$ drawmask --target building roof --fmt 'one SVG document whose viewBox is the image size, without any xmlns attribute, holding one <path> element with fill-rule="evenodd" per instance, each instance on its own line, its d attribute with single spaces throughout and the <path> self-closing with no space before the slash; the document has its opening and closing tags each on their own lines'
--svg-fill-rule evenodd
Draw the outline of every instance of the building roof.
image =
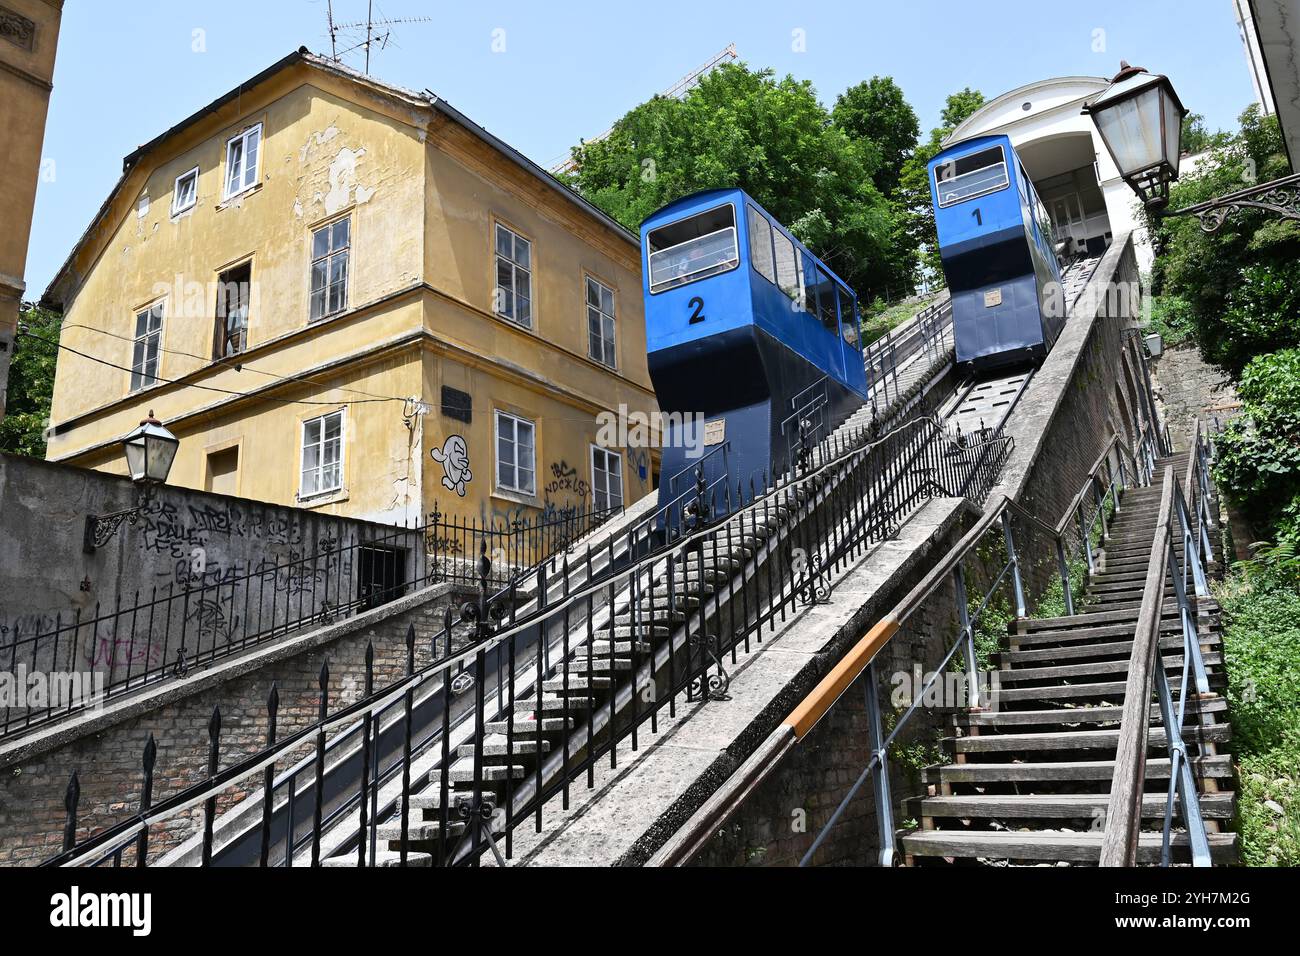
<svg viewBox="0 0 1300 956">
<path fill-rule="evenodd" d="M 417 92 L 384 82 L 348 67 L 328 57 L 313 53 L 303 46 L 197 111 L 124 157 L 121 176 L 43 294 L 41 305 L 61 309 L 67 292 L 67 277 L 76 256 L 106 216 L 123 189 L 131 173 L 147 157 L 172 138 L 290 67 L 302 64 L 327 72 L 434 111 L 452 121 L 513 162 L 528 174 L 543 182 L 587 214 L 598 220 L 617 235 L 639 248 L 639 238 L 592 203 L 559 181 L 543 168 L 466 116 L 430 90 Z"/>
<path fill-rule="evenodd" d="M 984 104 L 955 128 L 943 142 L 946 146 L 975 135 L 970 131 L 985 123 L 991 115 L 1006 110 L 1011 103 L 1033 102 L 1035 97 L 1063 87 L 1081 87 L 1088 91 L 1085 95 L 1104 90 L 1109 84 L 1110 80 L 1097 76 L 1078 75 L 1043 79 L 1017 87 L 998 96 Z M 1040 115 L 1046 111 L 1032 110 L 1014 119 L 1027 118 Z M 1074 102 L 1083 97 L 1074 97 L 1069 102 Z M 1065 104 L 1057 104 L 1053 109 Z"/>
</svg>

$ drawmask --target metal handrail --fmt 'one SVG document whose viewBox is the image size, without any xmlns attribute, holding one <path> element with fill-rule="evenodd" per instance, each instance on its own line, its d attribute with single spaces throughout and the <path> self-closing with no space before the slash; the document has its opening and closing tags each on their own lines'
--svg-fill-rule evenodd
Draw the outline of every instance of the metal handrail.
<svg viewBox="0 0 1300 956">
<path fill-rule="evenodd" d="M 1171 863 L 1171 835 L 1175 804 L 1188 836 L 1193 866 L 1210 866 L 1211 857 L 1197 789 L 1182 733 L 1191 680 L 1195 680 L 1197 696 L 1209 694 L 1192 599 L 1185 586 L 1188 565 L 1199 569 L 1200 561 L 1192 546 L 1186 505 L 1172 468 L 1165 472 L 1158 520 L 1128 670 L 1122 716 L 1100 858 L 1101 866 L 1135 866 L 1141 826 L 1147 748 L 1149 744 L 1150 707 L 1153 683 L 1160 708 L 1170 762 L 1170 774 L 1162 831 L 1161 866 Z M 1182 671 L 1176 702 L 1171 693 L 1159 638 L 1165 600 L 1165 581 L 1171 576 L 1183 630 Z M 1177 518 L 1186 544 L 1181 565 L 1174 545 L 1172 523 Z"/>
</svg>

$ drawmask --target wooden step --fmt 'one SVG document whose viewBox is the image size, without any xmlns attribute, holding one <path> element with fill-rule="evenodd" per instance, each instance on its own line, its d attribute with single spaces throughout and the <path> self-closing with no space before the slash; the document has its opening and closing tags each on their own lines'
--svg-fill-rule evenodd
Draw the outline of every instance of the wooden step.
<svg viewBox="0 0 1300 956">
<path fill-rule="evenodd" d="M 1080 750 L 1114 750 L 1119 738 L 1119 729 L 1100 730 L 1070 730 L 1051 732 L 985 734 L 947 739 L 947 743 L 958 753 L 1005 753 Z M 1183 738 L 1187 744 L 1221 743 L 1231 739 L 1231 727 L 1226 724 L 1194 725 L 1184 729 Z M 1163 727 L 1151 727 L 1148 734 L 1148 744 L 1153 747 L 1166 747 L 1166 737 Z"/>
<path fill-rule="evenodd" d="M 1114 774 L 1114 760 L 1090 761 L 1027 762 L 1015 763 L 972 763 L 943 765 L 940 769 L 941 780 L 949 784 L 1025 783 L 1038 782 L 1074 782 L 1085 781 L 1109 784 Z M 1230 778 L 1232 774 L 1231 755 L 1213 755 L 1190 758 L 1195 774 L 1199 777 Z M 1155 758 L 1146 760 L 1146 780 L 1168 780 L 1170 763 L 1168 758 Z"/>
<path fill-rule="evenodd" d="M 901 841 L 901 851 L 911 856 L 977 858 L 1097 863 L 1100 858 L 1103 834 L 1097 831 L 1072 833 L 1058 832 L 986 831 L 971 832 L 931 830 L 906 834 Z M 1229 833 L 1208 834 L 1213 862 L 1228 863 L 1236 860 L 1236 834 Z M 1139 833 L 1137 862 L 1147 864 L 1160 863 L 1163 835 L 1157 832 Z M 1171 838 L 1176 860 L 1186 856 L 1187 839 L 1185 834 L 1177 833 Z"/>
<path fill-rule="evenodd" d="M 997 665 L 1009 664 L 1013 667 L 1023 664 L 1109 657 L 1121 657 L 1127 659 L 1132 652 L 1133 640 L 1124 640 L 1042 647 L 1031 649 L 1000 652 L 990 655 L 991 662 Z M 1160 643 L 1162 650 L 1180 650 L 1185 644 L 1180 628 L 1178 633 L 1162 637 Z M 1221 643 L 1218 633 L 1199 634 L 1202 648 L 1218 648 Z"/>
<path fill-rule="evenodd" d="M 909 814 L 917 817 L 975 819 L 1089 819 L 1106 812 L 1109 794 L 1033 794 L 1027 795 L 1005 794 L 978 794 L 914 798 Z M 1236 795 L 1229 792 L 1202 793 L 1199 801 L 1202 814 L 1206 819 L 1231 819 Z M 1163 819 L 1167 797 L 1162 792 L 1143 795 L 1142 814 L 1145 819 Z"/>
<path fill-rule="evenodd" d="M 1049 680 L 1062 680 L 1077 677 L 1088 677 L 1115 674 L 1126 674 L 1129 668 L 1129 659 L 1120 659 L 1086 662 L 1079 662 L 1033 667 L 1020 667 L 996 671 L 1000 685 L 1017 684 Z M 1179 654 L 1162 656 L 1166 671 L 1182 670 L 1183 656 Z M 1206 667 L 1221 664 L 1221 654 L 1207 652 L 1202 654 L 1203 661 Z"/>
<path fill-rule="evenodd" d="M 1037 710 L 967 711 L 958 718 L 967 725 L 974 727 L 989 728 L 1034 726 L 1065 726 L 1120 722 L 1124 708 L 1118 705 L 1087 707 L 1068 707 Z M 1223 714 L 1227 709 L 1227 701 L 1217 694 L 1189 700 L 1185 721 L 1189 723 L 1196 721 L 1200 715 Z M 1160 708 L 1153 704 L 1150 712 L 1153 722 L 1161 719 Z"/>
</svg>

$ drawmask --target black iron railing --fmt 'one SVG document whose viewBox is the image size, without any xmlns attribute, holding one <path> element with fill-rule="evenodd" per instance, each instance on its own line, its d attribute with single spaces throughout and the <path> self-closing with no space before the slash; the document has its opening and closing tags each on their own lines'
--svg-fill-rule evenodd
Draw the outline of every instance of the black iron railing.
<svg viewBox="0 0 1300 956">
<path fill-rule="evenodd" d="M 262 776 L 275 791 L 274 768 L 292 760 L 303 786 L 289 785 L 305 830 L 287 836 L 261 828 L 259 859 L 291 861 L 298 847 L 319 863 L 322 836 L 347 805 L 367 807 L 358 832 L 345 846 L 359 865 L 383 860 L 387 842 L 400 865 L 414 852 L 443 864 L 477 863 L 484 852 L 511 856 L 515 828 L 530 817 L 540 829 L 542 808 L 558 795 L 567 807 L 571 787 L 594 783 L 595 763 L 638 748 L 643 732 L 655 733 L 661 713 L 675 714 L 679 699 L 708 699 L 727 694 L 728 662 L 773 631 L 798 604 L 822 599 L 848 564 L 893 531 L 909 512 L 934 495 L 983 498 L 1011 449 L 1010 439 L 994 433 L 985 441 L 956 446 L 935 419 L 918 417 L 881 437 L 865 443 L 866 432 L 834 436 L 808 453 L 803 472 L 775 481 L 703 490 L 694 513 L 704 518 L 638 558 L 635 528 L 560 557 L 555 575 L 546 561 L 535 569 L 535 599 L 523 609 L 493 584 L 493 565 L 484 540 L 479 546 L 479 599 L 461 608 L 462 634 L 454 641 L 451 617 L 431 642 L 429 664 L 416 668 L 414 630 L 408 632 L 407 675 L 373 693 L 373 666 L 367 661 L 367 693 L 355 703 L 330 711 L 328 671 L 322 673 L 318 720 L 277 740 L 272 719 L 265 749 L 221 769 L 220 720 L 214 713 L 208 779 L 154 803 L 151 764 L 146 751 L 145 789 L 137 813 L 86 839 L 76 840 L 79 788 L 70 786 L 65 849 L 50 864 L 147 864 L 149 830 L 192 807 L 203 807 L 202 861 L 212 860 L 217 799 Z M 363 768 L 350 799 L 330 804 L 321 782 L 333 764 L 359 751 Z M 423 736 L 417 733 L 416 707 L 438 698 L 437 719 Z M 412 765 L 419 754 L 435 758 L 432 776 L 413 776 Z M 416 805 L 434 808 L 433 819 L 413 820 Z M 390 755 L 380 773 L 374 755 L 382 750 Z M 349 748 L 327 743 L 351 733 Z M 262 801 L 269 817 L 278 808 L 275 799 Z M 379 801 L 384 785 L 398 793 Z"/>
<path fill-rule="evenodd" d="M 433 514 L 427 524 L 370 534 L 355 531 L 345 540 L 326 538 L 319 547 L 263 560 L 245 574 L 212 576 L 197 571 L 181 584 L 117 595 L 112 604 L 55 614 L 53 622 L 0 645 L 0 663 L 13 675 L 45 674 L 65 690 L 36 705 L 6 708 L 0 718 L 0 740 L 159 682 L 184 678 L 193 668 L 204 667 L 303 629 L 324 626 L 387 603 L 432 584 L 449 582 L 478 587 L 476 558 L 483 549 L 494 558 L 496 588 L 505 589 L 620 512 L 621 508 L 582 507 L 507 523 L 479 522 Z"/>
</svg>

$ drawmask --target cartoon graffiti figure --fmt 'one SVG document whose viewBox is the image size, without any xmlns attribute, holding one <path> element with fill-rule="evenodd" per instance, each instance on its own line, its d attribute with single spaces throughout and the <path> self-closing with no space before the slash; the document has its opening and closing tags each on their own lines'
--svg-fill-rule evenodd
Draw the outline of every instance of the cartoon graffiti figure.
<svg viewBox="0 0 1300 956">
<path fill-rule="evenodd" d="M 431 457 L 437 462 L 443 465 L 445 473 L 442 479 L 443 486 L 449 490 L 455 491 L 460 497 L 465 497 L 465 485 L 473 479 L 468 458 L 467 442 L 460 434 L 448 437 L 441 449 L 436 448 L 431 450 Z"/>
</svg>

